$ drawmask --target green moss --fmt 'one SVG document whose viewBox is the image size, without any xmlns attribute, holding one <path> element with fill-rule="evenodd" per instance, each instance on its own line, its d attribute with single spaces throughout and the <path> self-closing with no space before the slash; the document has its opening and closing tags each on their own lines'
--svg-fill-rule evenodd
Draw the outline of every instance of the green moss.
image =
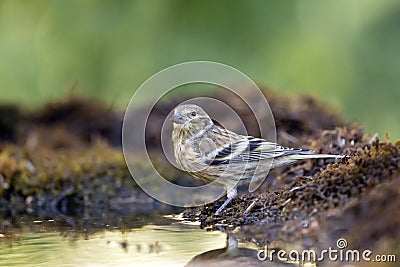
<svg viewBox="0 0 400 267">
<path fill-rule="evenodd" d="M 76 149 L 66 149 L 52 150 L 47 148 L 31 150 L 15 145 L 6 145 L 1 148 L 0 155 L 0 165 L 4 183 L 8 184 L 9 189 L 15 193 L 23 196 L 34 195 L 40 197 L 48 190 L 54 194 L 61 193 L 68 185 L 72 185 L 78 188 L 81 183 L 86 179 L 91 182 L 96 183 L 96 178 L 107 175 L 117 180 L 125 179 L 129 176 L 122 153 L 118 150 L 102 142 L 98 142 L 93 145 Z M 3 192 L 7 189 L 3 188 Z"/>
</svg>

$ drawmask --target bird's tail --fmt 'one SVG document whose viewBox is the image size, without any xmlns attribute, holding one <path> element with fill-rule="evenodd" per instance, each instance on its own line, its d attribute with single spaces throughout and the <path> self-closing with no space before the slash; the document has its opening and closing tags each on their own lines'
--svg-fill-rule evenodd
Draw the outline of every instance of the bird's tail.
<svg viewBox="0 0 400 267">
<path fill-rule="evenodd" d="M 312 159 L 329 158 L 333 158 L 338 159 L 346 157 L 343 155 L 325 154 L 316 154 L 308 153 L 306 154 L 298 154 L 288 155 L 285 157 L 296 159 L 294 160 L 308 159 Z"/>
</svg>

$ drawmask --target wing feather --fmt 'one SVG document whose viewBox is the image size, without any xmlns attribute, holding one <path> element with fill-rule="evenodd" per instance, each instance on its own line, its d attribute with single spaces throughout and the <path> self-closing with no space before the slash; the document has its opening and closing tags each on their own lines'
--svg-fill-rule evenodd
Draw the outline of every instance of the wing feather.
<svg viewBox="0 0 400 267">
<path fill-rule="evenodd" d="M 241 139 L 233 143 L 227 145 L 216 151 L 214 158 L 207 163 L 211 165 L 226 164 L 233 162 L 256 161 L 270 159 L 283 156 L 297 154 L 313 154 L 313 152 L 309 150 L 296 149 L 284 147 L 272 142 L 269 142 L 263 139 L 248 136 Z"/>
</svg>

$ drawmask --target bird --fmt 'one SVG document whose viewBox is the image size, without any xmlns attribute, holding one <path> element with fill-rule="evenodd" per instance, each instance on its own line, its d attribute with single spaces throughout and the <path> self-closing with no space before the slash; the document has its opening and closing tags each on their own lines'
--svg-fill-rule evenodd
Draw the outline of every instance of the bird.
<svg viewBox="0 0 400 267">
<path fill-rule="evenodd" d="M 175 159 L 180 169 L 187 173 L 194 178 L 205 183 L 215 183 L 225 188 L 227 199 L 216 211 L 215 215 L 219 215 L 237 194 L 237 187 L 241 185 L 249 184 L 252 180 L 256 181 L 265 180 L 269 170 L 296 162 L 300 160 L 320 158 L 332 158 L 336 159 L 345 157 L 341 155 L 323 154 L 316 154 L 311 150 L 305 150 L 298 148 L 288 148 L 261 138 L 250 136 L 241 135 L 215 124 L 209 115 L 199 106 L 192 104 L 182 104 L 175 107 L 173 113 L 171 120 L 173 124 L 172 137 Z"/>
</svg>

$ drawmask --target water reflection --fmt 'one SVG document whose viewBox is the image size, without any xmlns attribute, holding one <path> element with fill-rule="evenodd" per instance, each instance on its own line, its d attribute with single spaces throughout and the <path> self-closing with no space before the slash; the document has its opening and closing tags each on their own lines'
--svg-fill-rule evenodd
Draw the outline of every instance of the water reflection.
<svg viewBox="0 0 400 267">
<path fill-rule="evenodd" d="M 191 258 L 205 251 L 222 247 L 226 238 L 226 234 L 219 232 L 208 232 L 200 229 L 198 225 L 185 224 L 168 218 L 157 217 L 147 221 L 148 224 L 140 227 L 122 228 L 111 225 L 105 225 L 106 229 L 101 227 L 94 229 L 93 227 L 77 231 L 70 227 L 61 227 L 57 221 L 38 220 L 27 222 L 20 222 L 20 227 L 3 226 L 0 237 L 0 266 L 164 266 L 184 266 Z M 130 222 L 124 222 L 126 227 Z"/>
<path fill-rule="evenodd" d="M 297 266 L 289 263 L 275 262 L 268 262 L 259 260 L 257 256 L 259 251 L 258 249 L 245 248 L 239 247 L 238 241 L 236 239 L 233 234 L 228 234 L 225 247 L 217 249 L 207 251 L 196 256 L 185 266 L 188 267 L 198 267 L 205 266 L 209 267 L 218 266 L 236 266 L 234 267 L 243 266 L 252 266 L 256 267 L 261 266 Z"/>
<path fill-rule="evenodd" d="M 178 216 L 144 215 L 132 215 L 132 217 L 121 217 L 116 221 L 111 221 L 106 218 L 89 218 L 81 219 L 77 218 L 66 220 L 61 218 L 48 220 L 23 217 L 0 221 L 0 266 L 142 266 L 237 266 L 289 266 L 282 263 L 261 261 L 257 259 L 258 248 L 254 245 L 239 243 L 232 234 L 228 234 L 218 231 L 206 231 L 195 224 L 182 221 Z M 99 222 L 103 219 L 104 223 Z"/>
</svg>

